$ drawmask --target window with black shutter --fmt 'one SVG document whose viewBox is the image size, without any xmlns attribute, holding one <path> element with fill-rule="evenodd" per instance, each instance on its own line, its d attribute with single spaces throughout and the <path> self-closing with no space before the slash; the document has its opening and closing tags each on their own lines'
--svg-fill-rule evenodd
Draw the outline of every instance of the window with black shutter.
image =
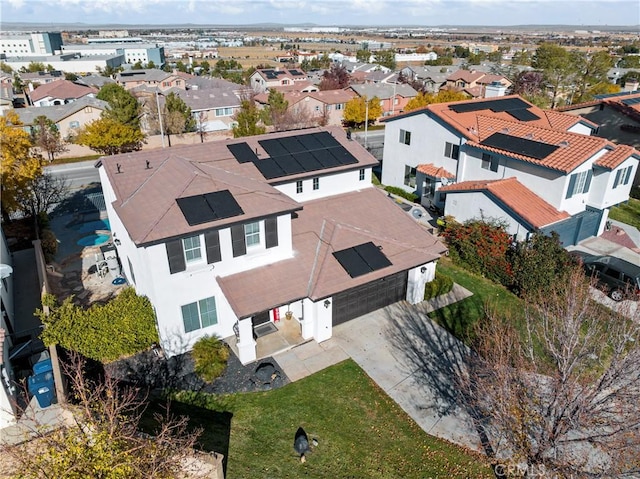
<svg viewBox="0 0 640 479">
<path fill-rule="evenodd" d="M 219 234 L 218 230 L 212 230 L 214 231 L 209 231 L 204 234 L 205 240 L 207 263 L 209 264 L 221 261 L 221 252 L 220 247 Z"/>
<path fill-rule="evenodd" d="M 231 225 L 232 247 L 233 257 L 237 257 L 246 254 L 246 250 L 245 235 L 244 225 Z"/>
<path fill-rule="evenodd" d="M 265 236 L 266 248 L 269 248 L 278 246 L 277 218 L 275 217 L 265 219 Z"/>
<path fill-rule="evenodd" d="M 166 246 L 170 272 L 172 274 L 186 270 L 186 265 L 183 250 L 182 240 L 178 239 L 179 240 L 170 241 L 165 244 Z"/>
</svg>

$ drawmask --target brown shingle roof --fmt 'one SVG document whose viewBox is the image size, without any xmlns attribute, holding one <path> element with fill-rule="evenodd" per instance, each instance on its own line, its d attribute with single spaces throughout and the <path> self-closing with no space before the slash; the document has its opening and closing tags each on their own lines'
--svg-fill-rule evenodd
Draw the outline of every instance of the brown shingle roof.
<svg viewBox="0 0 640 479">
<path fill-rule="evenodd" d="M 105 157 L 101 161 L 117 198 L 114 208 L 123 222 L 133 241 L 137 244 L 146 244 L 236 222 L 299 209 L 301 205 L 270 185 L 283 181 L 282 177 L 267 182 L 253 163 L 238 163 L 227 147 L 231 143 L 246 142 L 253 151 L 257 151 L 260 158 L 269 157 L 257 141 L 267 138 L 278 138 L 306 133 L 329 131 L 359 162 L 324 170 L 320 173 L 356 169 L 377 164 L 376 160 L 355 141 L 348 141 L 343 130 L 337 127 L 328 127 L 263 135 L 231 140 L 194 145 L 175 146 L 170 149 L 162 149 Z M 245 213 L 239 216 L 195 226 L 189 226 L 175 200 L 178 198 L 229 189 Z M 287 176 L 288 181 L 320 174 L 315 172 Z M 148 160 L 150 168 L 145 168 Z"/>
<path fill-rule="evenodd" d="M 294 258 L 229 276 L 217 279 L 234 312 L 241 318 L 303 298 L 308 297 L 315 301 L 368 282 L 435 260 L 446 251 L 446 247 L 423 229 L 408 215 L 403 212 L 379 190 L 369 187 L 359 191 L 308 202 L 292 221 Z M 350 277 L 331 253 L 370 241 L 380 247 L 385 256 L 392 262 L 391 266 L 354 278 Z"/>
<path fill-rule="evenodd" d="M 567 212 L 559 211 L 519 182 L 516 177 L 497 180 L 467 181 L 450 185 L 440 188 L 440 192 L 461 192 L 486 191 L 499 200 L 526 222 L 534 228 L 538 228 L 555 223 L 570 216 Z"/>
<path fill-rule="evenodd" d="M 443 178 L 454 179 L 455 175 L 449 172 L 442 167 L 436 167 L 434 164 L 431 163 L 427 164 L 419 164 L 416 170 L 428 176 L 436 178 Z"/>
<path fill-rule="evenodd" d="M 67 80 L 60 80 L 39 86 L 34 91 L 29 93 L 30 100 L 34 102 L 47 97 L 66 99 L 77 99 L 90 94 L 97 94 L 98 90 L 92 87 L 77 84 Z"/>
</svg>

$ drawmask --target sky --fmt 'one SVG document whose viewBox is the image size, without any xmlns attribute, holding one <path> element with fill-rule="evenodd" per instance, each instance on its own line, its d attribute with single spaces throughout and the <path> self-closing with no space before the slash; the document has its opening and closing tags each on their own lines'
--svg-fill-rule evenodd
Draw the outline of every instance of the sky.
<svg viewBox="0 0 640 479">
<path fill-rule="evenodd" d="M 121 24 L 128 25 L 145 24 L 164 25 L 189 23 L 198 24 L 232 25 L 262 23 L 302 24 L 309 23 L 325 26 L 354 25 L 414 25 L 427 26 L 450 25 L 475 25 L 498 26 L 535 24 L 544 25 L 640 25 L 640 2 L 636 0 L 424 0 L 0 0 L 0 18 L 2 22 L 57 23 L 82 23 L 96 25 Z"/>
</svg>

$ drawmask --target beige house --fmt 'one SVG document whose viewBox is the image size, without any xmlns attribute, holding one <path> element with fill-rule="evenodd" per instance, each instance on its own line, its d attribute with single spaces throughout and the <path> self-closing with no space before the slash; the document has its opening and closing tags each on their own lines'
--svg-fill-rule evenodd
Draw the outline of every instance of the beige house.
<svg viewBox="0 0 640 479">
<path fill-rule="evenodd" d="M 21 108 L 14 110 L 18 115 L 25 129 L 29 130 L 34 123 L 37 117 L 42 116 L 46 117 L 55 123 L 63 139 L 67 139 L 74 136 L 80 128 L 91 122 L 100 118 L 103 111 L 107 109 L 107 103 L 101 100 L 90 97 L 84 97 L 71 103 L 60 105 L 41 107 L 33 107 Z"/>
<path fill-rule="evenodd" d="M 299 69 L 288 69 L 276 67 L 272 69 L 257 69 L 250 77 L 250 87 L 257 92 L 264 92 L 273 87 L 288 86 L 303 82 L 307 82 L 307 76 L 305 72 Z"/>
<path fill-rule="evenodd" d="M 156 69 L 143 69 L 141 70 L 130 70 L 119 73 L 116 77 L 116 82 L 128 90 L 138 87 L 143 86 L 158 88 L 162 91 L 172 88 L 178 88 L 182 90 L 186 90 L 186 81 L 182 74 L 175 73 L 169 73 Z"/>
</svg>

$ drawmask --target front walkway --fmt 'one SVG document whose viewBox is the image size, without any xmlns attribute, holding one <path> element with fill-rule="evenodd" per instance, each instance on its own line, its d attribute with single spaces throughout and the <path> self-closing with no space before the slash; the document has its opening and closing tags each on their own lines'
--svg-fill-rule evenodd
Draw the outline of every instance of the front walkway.
<svg viewBox="0 0 640 479">
<path fill-rule="evenodd" d="M 414 306 L 402 302 L 349 321 L 334 328 L 332 338 L 321 343 L 311 342 L 300 345 L 273 357 L 292 382 L 347 359 L 351 358 L 427 433 L 476 450 L 480 450 L 480 442 L 470 417 L 466 413 L 455 406 L 456 392 L 450 376 L 460 363 L 459 351 L 465 347 L 444 329 L 436 325 L 426 317 L 426 313 L 471 296 L 470 292 L 456 284 L 450 294 Z"/>
</svg>

